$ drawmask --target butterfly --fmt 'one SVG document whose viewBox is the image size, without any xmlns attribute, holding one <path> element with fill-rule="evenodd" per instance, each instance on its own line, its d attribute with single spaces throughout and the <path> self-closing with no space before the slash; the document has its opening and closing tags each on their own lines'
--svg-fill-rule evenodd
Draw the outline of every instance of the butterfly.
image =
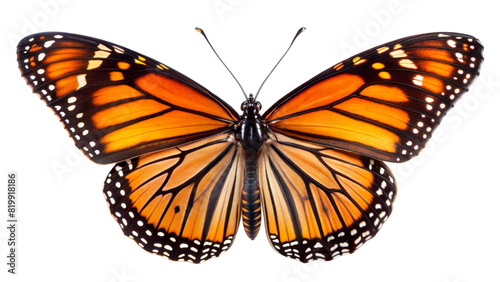
<svg viewBox="0 0 500 282">
<path fill-rule="evenodd" d="M 46 32 L 28 36 L 20 41 L 17 50 L 19 67 L 26 82 L 58 117 L 77 146 L 86 157 L 99 164 L 117 163 L 106 177 L 103 191 L 111 213 L 125 234 L 145 250 L 171 260 L 198 263 L 218 256 L 229 249 L 233 242 L 241 219 L 246 233 L 252 240 L 257 235 L 262 219 L 270 245 L 281 255 L 302 261 L 327 260 L 353 252 L 376 234 L 391 213 L 396 194 L 395 177 L 383 162 L 405 162 L 421 151 L 444 116 L 467 90 L 479 73 L 483 47 L 477 39 L 469 35 L 448 32 L 430 33 L 406 37 L 370 49 L 332 66 L 290 92 L 261 114 L 261 105 L 252 94 L 242 104 L 240 113 L 197 82 L 164 64 L 119 45 L 87 36 L 57 32 Z"/>
</svg>

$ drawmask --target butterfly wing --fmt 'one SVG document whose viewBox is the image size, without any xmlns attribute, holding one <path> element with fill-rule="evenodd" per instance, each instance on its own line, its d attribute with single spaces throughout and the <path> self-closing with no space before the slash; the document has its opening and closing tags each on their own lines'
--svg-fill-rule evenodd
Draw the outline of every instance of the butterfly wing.
<svg viewBox="0 0 500 282">
<path fill-rule="evenodd" d="M 111 213 L 121 227 L 124 234 L 134 240 L 145 250 L 175 261 L 187 261 L 198 263 L 217 256 L 228 249 L 232 243 L 238 227 L 240 218 L 240 196 L 244 172 L 244 161 L 243 150 L 232 134 L 221 134 L 185 145 L 147 154 L 116 164 L 109 174 L 105 184 L 104 191 Z"/>
<path fill-rule="evenodd" d="M 240 213 L 240 196 L 244 171 L 242 149 L 233 136 L 233 126 L 239 117 L 231 107 L 194 81 L 169 67 L 154 60 L 118 45 L 94 38 L 64 33 L 41 33 L 27 37 L 20 42 L 18 48 L 18 60 L 22 75 L 34 92 L 57 114 L 77 146 L 90 159 L 98 163 L 109 163 L 118 162 L 108 176 L 104 188 L 104 193 L 113 217 L 117 220 L 125 234 L 133 239 L 146 250 L 173 260 L 183 260 L 197 263 L 219 255 L 231 246 L 239 223 Z"/>
<path fill-rule="evenodd" d="M 329 260 L 345 253 L 351 253 L 376 234 L 392 211 L 392 204 L 396 195 L 396 188 L 394 177 L 388 167 L 381 161 L 355 153 L 338 150 L 306 142 L 277 133 L 268 139 L 263 146 L 258 171 L 262 194 L 263 211 L 268 239 L 273 247 L 282 255 L 305 262 L 318 259 Z"/>
<path fill-rule="evenodd" d="M 85 36 L 63 33 L 40 33 L 26 37 L 20 41 L 17 51 L 19 67 L 25 80 L 32 89 L 58 116 L 78 148 L 90 159 L 98 163 L 112 163 L 128 159 L 143 154 L 230 131 L 238 116 L 231 107 L 197 83 L 166 65 L 121 46 L 101 40 Z"/>
<path fill-rule="evenodd" d="M 373 237 L 390 214 L 396 193 L 396 187 L 394 177 L 382 161 L 406 161 L 420 152 L 445 114 L 466 91 L 479 73 L 483 47 L 477 39 L 467 35 L 451 33 L 433 33 L 408 37 L 378 46 L 344 61 L 326 70 L 294 90 L 276 103 L 263 116 L 270 133 L 260 155 L 258 172 L 261 185 L 263 209 L 268 238 L 272 246 L 283 255 L 306 262 L 317 259 L 329 260 L 344 253 L 352 253 L 367 240 Z"/>
<path fill-rule="evenodd" d="M 422 150 L 443 117 L 469 87 L 478 74 L 483 59 L 482 54 L 483 48 L 480 42 L 472 36 L 454 33 L 429 33 L 396 40 L 371 49 L 350 58 L 326 70 L 297 88 L 280 100 L 263 115 L 271 131 L 318 144 L 359 153 L 381 160 L 400 162 L 405 161 L 415 156 Z"/>
</svg>

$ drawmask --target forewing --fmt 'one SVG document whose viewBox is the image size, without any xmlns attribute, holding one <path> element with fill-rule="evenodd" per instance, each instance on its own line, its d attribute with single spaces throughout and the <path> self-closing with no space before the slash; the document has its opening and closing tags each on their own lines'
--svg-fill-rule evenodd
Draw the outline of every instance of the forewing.
<svg viewBox="0 0 500 282">
<path fill-rule="evenodd" d="M 244 158 L 242 148 L 232 135 L 222 134 L 221 135 L 204 139 L 193 143 L 148 154 L 119 163 L 111 170 L 104 187 L 104 193 L 112 215 L 116 219 L 125 235 L 133 239 L 145 250 L 175 261 L 187 261 L 198 263 L 218 256 L 229 248 L 233 242 L 239 224 L 240 214 L 240 197 L 242 182 L 244 175 Z"/>
<path fill-rule="evenodd" d="M 288 136 L 340 149 L 359 153 L 382 160 L 401 162 L 407 160 L 416 155 L 422 150 L 443 117 L 467 90 L 478 74 L 483 59 L 482 54 L 483 48 L 480 42 L 472 36 L 454 33 L 431 33 L 404 38 L 381 45 L 352 57 L 328 69 L 296 89 L 272 106 L 263 116 L 266 120 L 271 131 L 281 133 Z"/>
<path fill-rule="evenodd" d="M 383 162 L 354 153 L 333 149 L 277 134 L 276 138 L 269 138 L 262 147 L 258 168 L 258 178 L 261 185 L 263 209 L 268 239 L 273 247 L 282 255 L 305 262 L 318 259 L 329 260 L 345 253 L 351 253 L 376 234 L 391 213 L 392 205 L 396 195 L 396 187 L 393 176 L 388 168 Z"/>
<path fill-rule="evenodd" d="M 22 75 L 32 89 L 58 116 L 76 145 L 87 157 L 98 163 L 111 163 L 128 159 L 139 155 L 182 144 L 231 130 L 238 116 L 232 108 L 207 90 L 192 80 L 171 68 L 152 59 L 118 45 L 94 38 L 64 33 L 40 33 L 23 38 L 18 45 L 18 62 Z"/>
</svg>

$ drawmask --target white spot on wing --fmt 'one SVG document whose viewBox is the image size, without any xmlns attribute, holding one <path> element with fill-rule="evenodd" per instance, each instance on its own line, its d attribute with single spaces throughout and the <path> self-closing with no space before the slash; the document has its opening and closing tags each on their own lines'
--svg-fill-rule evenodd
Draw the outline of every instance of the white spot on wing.
<svg viewBox="0 0 500 282">
<path fill-rule="evenodd" d="M 111 54 L 110 52 L 99 50 L 101 51 L 96 51 L 94 55 L 94 58 L 106 58 Z"/>
<path fill-rule="evenodd" d="M 100 60 L 89 60 L 87 68 L 87 70 L 95 69 L 99 67 L 102 63 L 104 61 Z"/>
<path fill-rule="evenodd" d="M 86 78 L 86 74 L 82 74 L 77 76 L 78 86 L 76 89 L 77 90 L 83 87 L 87 84 Z"/>
<path fill-rule="evenodd" d="M 56 41 L 54 40 L 49 40 L 51 41 L 47 41 L 44 43 L 44 47 L 46 48 L 50 48 L 48 47 L 52 46 L 52 44 Z"/>
<path fill-rule="evenodd" d="M 102 50 L 110 52 L 113 51 L 104 45 L 102 44 L 101 44 L 100 43 L 97 47 Z"/>
</svg>

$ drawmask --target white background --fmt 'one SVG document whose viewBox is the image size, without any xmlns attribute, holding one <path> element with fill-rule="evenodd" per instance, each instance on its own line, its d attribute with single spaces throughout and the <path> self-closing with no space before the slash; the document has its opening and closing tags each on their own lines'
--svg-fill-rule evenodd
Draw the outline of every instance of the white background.
<svg viewBox="0 0 500 282">
<path fill-rule="evenodd" d="M 165 281 L 409 281 L 443 282 L 498 281 L 500 220 L 499 215 L 500 184 L 497 177 L 500 172 L 499 132 L 500 108 L 499 36 L 497 6 L 494 1 L 265 1 L 231 0 L 181 1 L 109 1 L 40 0 L 36 1 L 1 1 L 0 56 L 1 187 L 6 187 L 8 171 L 17 171 L 19 179 L 18 205 L 18 276 L 7 274 L 6 190 L 0 193 L 0 240 L 0 281 L 104 281 L 108 282 Z M 484 62 L 479 79 L 445 119 L 439 130 L 419 157 L 407 163 L 390 166 L 396 176 L 399 191 L 392 215 L 377 236 L 354 254 L 331 261 L 303 264 L 281 256 L 270 247 L 263 231 L 254 242 L 249 240 L 241 229 L 233 246 L 220 257 L 199 265 L 169 261 L 146 252 L 125 236 L 110 215 L 101 191 L 104 179 L 111 167 L 94 164 L 78 152 L 53 114 L 26 85 L 17 68 L 15 45 L 23 36 L 40 31 L 61 31 L 84 34 L 120 44 L 163 62 L 194 79 L 238 109 L 243 97 L 238 87 L 194 28 L 203 27 L 212 43 L 248 92 L 255 92 L 269 71 L 282 54 L 299 27 L 308 27 L 263 89 L 260 99 L 265 109 L 282 96 L 314 75 L 359 51 L 408 35 L 434 31 L 453 31 L 471 34 L 481 39 L 485 47 Z"/>
</svg>

